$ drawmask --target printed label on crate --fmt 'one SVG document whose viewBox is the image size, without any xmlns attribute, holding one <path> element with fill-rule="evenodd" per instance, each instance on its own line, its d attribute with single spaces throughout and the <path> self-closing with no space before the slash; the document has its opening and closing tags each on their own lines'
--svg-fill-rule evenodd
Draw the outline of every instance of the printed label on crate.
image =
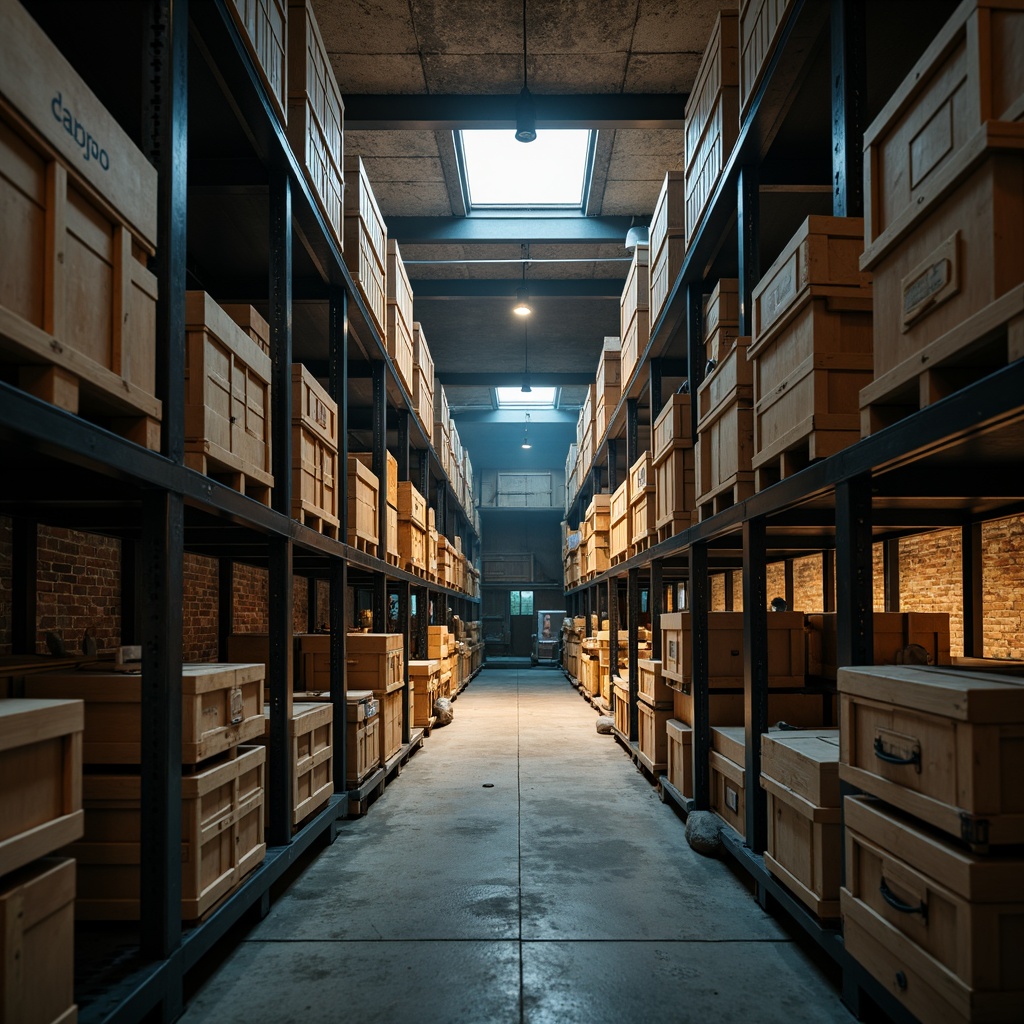
<svg viewBox="0 0 1024 1024">
<path fill-rule="evenodd" d="M 243 696 L 240 688 L 236 687 L 230 691 L 230 724 L 236 725 L 242 722 L 244 717 Z"/>
<path fill-rule="evenodd" d="M 901 283 L 903 300 L 902 319 L 902 328 L 905 332 L 920 318 L 959 292 L 958 231 L 948 238 L 924 261 L 905 277 Z"/>
</svg>

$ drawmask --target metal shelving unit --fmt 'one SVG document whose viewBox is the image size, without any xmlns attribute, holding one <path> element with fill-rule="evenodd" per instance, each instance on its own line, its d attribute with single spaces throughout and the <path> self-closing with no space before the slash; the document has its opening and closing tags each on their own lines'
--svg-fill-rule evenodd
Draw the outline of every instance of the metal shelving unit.
<svg viewBox="0 0 1024 1024">
<path fill-rule="evenodd" d="M 160 453 L 147 450 L 0 381 L 0 467 L 12 485 L 4 489 L 0 512 L 14 517 L 18 537 L 33 538 L 39 523 L 116 536 L 122 542 L 122 641 L 143 646 L 141 922 L 96 944 L 117 947 L 104 964 L 90 963 L 89 991 L 78 1007 L 82 1022 L 174 1019 L 182 1010 L 184 977 L 237 922 L 268 910 L 272 887 L 314 845 L 332 840 L 349 807 L 345 773 L 345 592 L 351 585 L 373 590 L 374 629 L 384 630 L 388 595 L 396 594 L 408 644 L 426 649 L 426 616 L 418 615 L 416 636 L 410 636 L 412 596 L 421 610 L 434 598 L 438 613 L 475 617 L 479 599 L 447 589 L 299 524 L 290 517 L 291 363 L 299 360 L 328 382 L 338 404 L 340 464 L 346 466 L 350 435 L 369 439 L 381 480 L 391 425 L 400 479 L 412 479 L 436 511 L 439 531 L 461 539 L 473 560 L 479 556 L 479 536 L 458 502 L 315 201 L 224 1 L 153 0 L 105 20 L 101 9 L 30 0 L 27 6 L 65 51 L 103 101 L 124 109 L 124 54 L 139 55 L 141 87 L 137 142 L 159 171 L 157 393 L 163 404 Z M 236 561 L 268 570 L 271 716 L 267 789 L 270 812 L 266 861 L 201 923 L 183 928 L 180 917 L 181 767 L 180 763 L 183 561 L 186 552 L 218 559 L 222 591 Z M 274 488 L 269 508 L 184 466 L 185 290 L 194 287 L 265 303 L 271 328 Z M 293 625 L 293 578 L 329 582 L 336 796 L 293 836 L 291 825 L 289 649 Z M 15 585 L 20 607 L 12 639 L 15 654 L 35 651 L 35 561 L 22 557 Z M 417 747 L 423 734 L 411 729 L 408 686 L 403 752 Z M 364 409 L 353 405 L 362 376 L 374 385 Z M 220 614 L 230 620 L 231 596 L 221 593 Z M 222 651 L 231 622 L 220 621 Z M 340 537 L 348 536 L 342 500 Z M 69 46 L 85 37 L 90 47 Z"/>
</svg>

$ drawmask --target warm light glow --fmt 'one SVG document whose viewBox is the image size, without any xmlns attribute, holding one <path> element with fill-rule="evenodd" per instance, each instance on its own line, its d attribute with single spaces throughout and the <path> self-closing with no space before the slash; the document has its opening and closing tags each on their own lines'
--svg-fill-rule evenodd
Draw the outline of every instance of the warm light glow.
<svg viewBox="0 0 1024 1024">
<path fill-rule="evenodd" d="M 524 437 L 524 441 L 521 446 L 522 449 L 527 450 L 531 449 L 532 445 Z"/>
<path fill-rule="evenodd" d="M 523 316 L 529 315 L 533 312 L 531 306 L 524 300 L 521 298 L 513 308 L 513 312 L 518 315 Z"/>
</svg>

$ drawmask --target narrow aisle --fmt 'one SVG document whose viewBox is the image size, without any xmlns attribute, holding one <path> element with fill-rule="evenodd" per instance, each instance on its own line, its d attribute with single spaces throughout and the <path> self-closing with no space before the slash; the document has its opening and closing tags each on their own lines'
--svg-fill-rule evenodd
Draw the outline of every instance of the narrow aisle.
<svg viewBox="0 0 1024 1024">
<path fill-rule="evenodd" d="M 780 927 L 761 909 L 725 864 L 695 855 L 686 844 L 681 821 L 644 780 L 611 737 L 596 734 L 594 714 L 556 670 L 484 670 L 456 702 L 454 723 L 434 733 L 364 818 L 345 824 L 335 844 L 323 852 L 205 984 L 182 1019 L 187 1022 L 327 1021 L 534 1024 L 752 1019 L 792 1023 L 852 1022 L 832 988 Z"/>
</svg>

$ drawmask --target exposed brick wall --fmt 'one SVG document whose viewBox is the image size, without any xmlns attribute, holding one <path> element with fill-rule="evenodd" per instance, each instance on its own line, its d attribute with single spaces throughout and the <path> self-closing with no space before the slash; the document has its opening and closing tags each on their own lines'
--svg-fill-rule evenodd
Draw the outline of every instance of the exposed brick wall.
<svg viewBox="0 0 1024 1024">
<path fill-rule="evenodd" d="M 901 539 L 899 547 L 900 567 L 900 611 L 939 612 L 948 613 L 950 618 L 950 650 L 952 656 L 963 655 L 963 607 L 961 573 L 961 539 L 959 530 L 948 530 Z M 876 585 L 876 604 L 878 590 Z"/>
<path fill-rule="evenodd" d="M 237 563 L 234 567 L 233 631 L 239 633 L 268 631 L 269 626 L 268 609 L 269 591 L 267 570 Z M 295 576 L 293 588 L 293 629 L 298 632 L 307 632 L 308 594 L 306 579 Z"/>
<path fill-rule="evenodd" d="M 985 524 L 982 529 L 984 599 L 984 651 L 987 656 L 1024 658 L 1024 518 L 1017 517 Z"/>
<path fill-rule="evenodd" d="M 184 577 L 183 630 L 183 660 L 193 662 L 215 661 L 218 657 L 218 611 L 219 591 L 217 561 L 185 552 L 183 566 Z"/>
</svg>

